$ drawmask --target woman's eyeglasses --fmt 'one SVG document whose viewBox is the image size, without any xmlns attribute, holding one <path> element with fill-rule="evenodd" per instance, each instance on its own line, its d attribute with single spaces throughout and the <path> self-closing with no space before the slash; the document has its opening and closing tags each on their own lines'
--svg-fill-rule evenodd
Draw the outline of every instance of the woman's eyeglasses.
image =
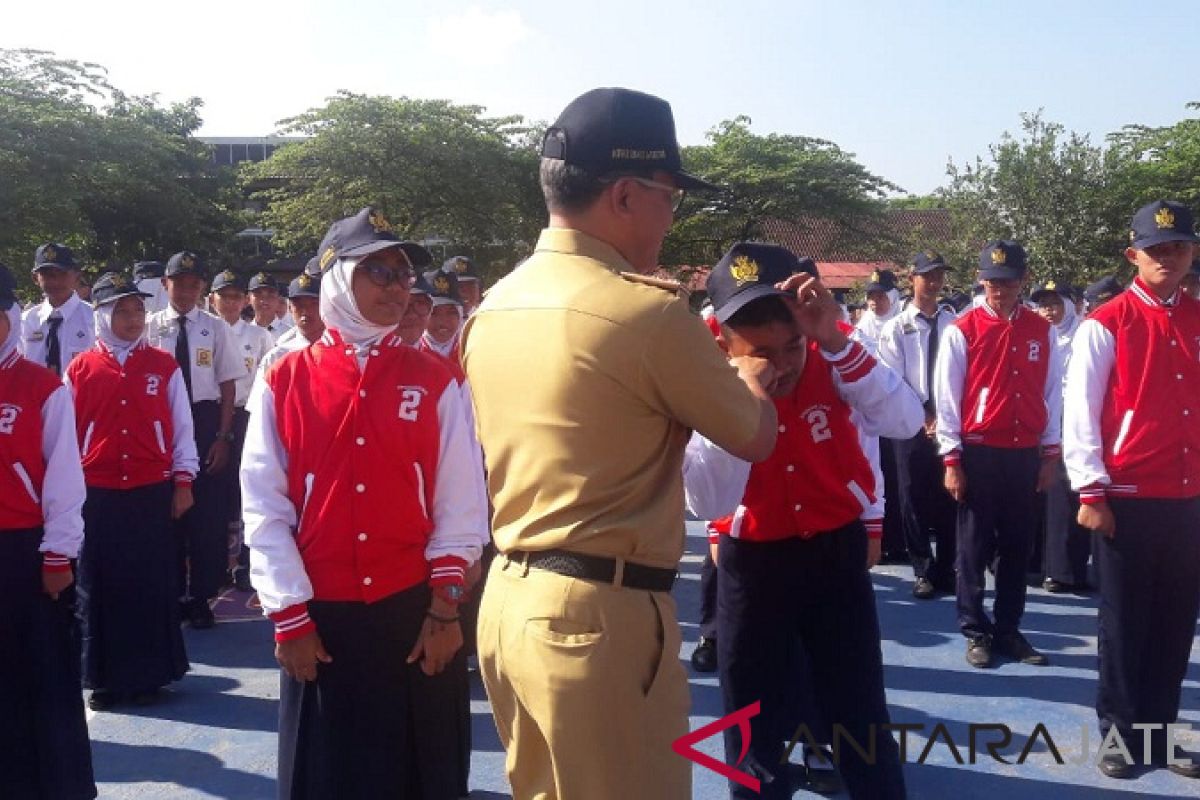
<svg viewBox="0 0 1200 800">
<path fill-rule="evenodd" d="M 380 288 L 386 288 L 395 282 L 402 288 L 411 288 L 415 281 L 415 275 L 412 270 L 407 268 L 393 269 L 379 263 L 365 263 L 357 266 L 355 270 L 364 273 L 372 284 Z"/>
</svg>

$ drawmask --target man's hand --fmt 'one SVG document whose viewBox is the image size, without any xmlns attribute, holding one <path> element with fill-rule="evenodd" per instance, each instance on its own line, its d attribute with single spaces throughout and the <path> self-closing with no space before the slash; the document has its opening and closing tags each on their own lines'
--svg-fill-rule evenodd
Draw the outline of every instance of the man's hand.
<svg viewBox="0 0 1200 800">
<path fill-rule="evenodd" d="M 841 310 L 835 298 L 820 281 L 804 273 L 797 273 L 775 287 L 789 294 L 795 293 L 795 300 L 789 300 L 798 328 L 803 335 L 815 341 L 826 352 L 835 353 L 845 348 L 848 340 L 837 324 L 841 317 Z"/>
<path fill-rule="evenodd" d="M 463 645 L 463 636 L 460 624 L 457 620 L 446 623 L 440 622 L 426 615 L 418 639 L 405 663 L 412 664 L 420 659 L 422 671 L 427 675 L 435 675 L 444 670 L 454 656 Z"/>
<path fill-rule="evenodd" d="M 882 543 L 881 538 L 868 538 L 867 567 L 868 570 L 879 564 L 881 559 Z"/>
<path fill-rule="evenodd" d="M 183 485 L 175 484 L 172 500 L 172 519 L 178 520 L 192 508 L 194 504 L 194 499 L 192 489 L 190 485 Z"/>
<path fill-rule="evenodd" d="M 948 466 L 945 467 L 945 473 L 944 484 L 946 489 L 956 502 L 961 504 L 965 502 L 967 494 L 967 483 L 964 470 L 961 465 Z"/>
<path fill-rule="evenodd" d="M 58 600 L 61 593 L 67 589 L 73 584 L 74 578 L 72 570 L 54 571 L 42 570 L 42 577 L 43 591 L 53 600 Z"/>
<path fill-rule="evenodd" d="M 229 443 L 223 439 L 218 438 L 210 447 L 206 456 L 205 463 L 205 473 L 211 475 L 218 473 L 225 468 L 229 459 Z"/>
<path fill-rule="evenodd" d="M 1113 539 L 1115 535 L 1115 517 L 1106 502 L 1091 504 L 1081 504 L 1077 517 L 1078 524 L 1085 528 L 1094 532 L 1103 534 L 1107 539 Z"/>
<path fill-rule="evenodd" d="M 317 663 L 332 663 L 332 658 L 325 650 L 319 635 L 316 631 L 292 640 L 276 643 L 275 653 L 278 663 L 288 675 L 297 680 L 309 682 L 317 680 Z"/>
<path fill-rule="evenodd" d="M 1040 493 L 1045 493 L 1054 486 L 1058 479 L 1058 470 L 1059 462 L 1057 458 L 1042 460 L 1038 474 L 1036 491 Z"/>
<path fill-rule="evenodd" d="M 749 356 L 732 357 L 729 362 L 738 370 L 738 376 L 750 389 L 756 396 L 769 398 L 775 390 L 778 382 L 778 374 L 771 362 L 765 359 Z"/>
</svg>

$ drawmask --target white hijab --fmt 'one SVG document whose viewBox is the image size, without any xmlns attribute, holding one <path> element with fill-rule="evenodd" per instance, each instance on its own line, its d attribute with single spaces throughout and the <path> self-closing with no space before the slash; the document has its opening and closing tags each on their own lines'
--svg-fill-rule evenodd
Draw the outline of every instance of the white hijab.
<svg viewBox="0 0 1200 800">
<path fill-rule="evenodd" d="M 19 304 L 14 302 L 12 306 L 5 311 L 10 326 L 8 334 L 0 345 L 0 362 L 5 361 L 18 346 L 21 335 L 21 309 Z"/>
<path fill-rule="evenodd" d="M 117 337 L 111 328 L 112 316 L 116 302 L 102 304 L 96 308 L 94 314 L 94 327 L 97 340 L 103 342 L 112 352 L 120 364 L 124 364 L 129 355 L 145 338 L 145 326 L 141 335 L 133 341 L 128 341 Z M 143 304 L 147 299 L 143 297 Z"/>
<path fill-rule="evenodd" d="M 368 321 L 359 310 L 352 289 L 353 270 L 361 259 L 337 259 L 320 282 L 319 313 L 328 328 L 337 331 L 344 342 L 354 346 L 360 357 L 384 336 L 395 331 L 397 325 L 382 325 Z"/>
</svg>

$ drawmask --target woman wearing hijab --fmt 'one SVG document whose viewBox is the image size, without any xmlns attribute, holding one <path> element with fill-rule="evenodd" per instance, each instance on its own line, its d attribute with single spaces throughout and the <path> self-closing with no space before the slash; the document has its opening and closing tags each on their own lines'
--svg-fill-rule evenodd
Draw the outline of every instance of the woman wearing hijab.
<svg viewBox="0 0 1200 800">
<path fill-rule="evenodd" d="M 74 396 L 77 430 L 87 491 L 83 514 L 87 536 L 79 564 L 79 611 L 83 648 L 83 685 L 93 691 L 87 703 L 94 710 L 103 710 L 126 699 L 140 706 L 154 702 L 160 689 L 183 676 L 189 668 L 180 627 L 176 537 L 171 535 L 171 522 L 193 505 L 191 485 L 199 466 L 186 387 L 178 365 L 172 355 L 148 345 L 145 338 L 146 313 L 143 294 L 132 279 L 117 273 L 105 273 L 94 285 L 96 347 L 73 360 L 64 379 Z"/>
<path fill-rule="evenodd" d="M 432 290 L 429 296 L 431 300 L 431 307 L 426 328 L 417 345 L 419 349 L 437 354 L 452 361 L 456 364 L 460 364 L 459 347 L 460 337 L 464 318 L 463 303 L 458 290 L 457 275 L 439 270 L 434 270 L 425 274 L 424 278 Z"/>
<path fill-rule="evenodd" d="M 403 344 L 397 332 L 414 278 L 413 264 L 429 258 L 421 246 L 396 240 L 379 214 L 368 208 L 331 226 L 320 249 L 320 315 L 328 327 L 319 341 L 272 364 L 253 388 L 242 472 L 246 541 L 251 550 L 251 581 L 275 626 L 276 656 L 281 666 L 279 797 L 395 797 L 443 800 L 458 797 L 462 750 L 456 674 L 462 669 L 462 635 L 458 607 L 464 596 L 465 572 L 477 560 L 488 533 L 481 457 L 462 406 L 462 394 L 447 363 Z"/>
<path fill-rule="evenodd" d="M 15 282 L 9 270 L 0 264 L 0 793 L 4 798 L 82 800 L 96 797 L 83 703 L 79 688 L 79 651 L 72 632 L 74 597 L 71 559 L 77 557 L 84 531 L 80 510 L 86 498 L 70 394 L 51 370 L 23 358 L 16 348 L 20 337 L 20 308 L 15 299 Z"/>
</svg>

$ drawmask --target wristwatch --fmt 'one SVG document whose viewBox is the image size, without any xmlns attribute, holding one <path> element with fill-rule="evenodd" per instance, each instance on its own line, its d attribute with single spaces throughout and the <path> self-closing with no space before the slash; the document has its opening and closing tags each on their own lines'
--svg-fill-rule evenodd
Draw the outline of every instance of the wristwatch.
<svg viewBox="0 0 1200 800">
<path fill-rule="evenodd" d="M 454 584 L 438 586 L 433 589 L 435 596 L 444 601 L 453 604 L 458 604 L 462 602 L 465 596 L 465 590 L 463 586 Z"/>
</svg>

